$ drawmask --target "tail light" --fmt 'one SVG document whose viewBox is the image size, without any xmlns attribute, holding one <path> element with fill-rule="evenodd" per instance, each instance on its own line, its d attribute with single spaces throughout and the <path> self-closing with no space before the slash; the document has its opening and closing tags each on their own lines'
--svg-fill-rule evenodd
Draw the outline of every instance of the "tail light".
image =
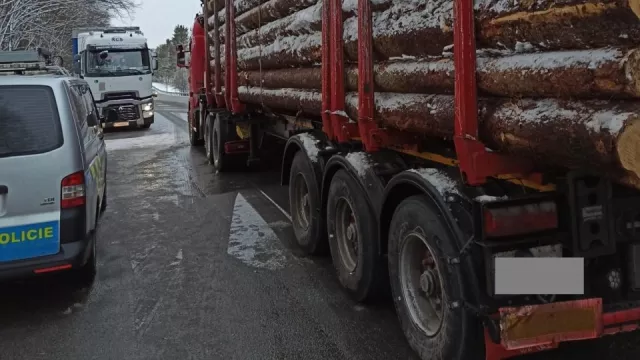
<svg viewBox="0 0 640 360">
<path fill-rule="evenodd" d="M 81 206 L 85 204 L 85 181 L 83 172 L 76 172 L 64 178 L 61 183 L 61 208 L 71 208 Z"/>
<path fill-rule="evenodd" d="M 558 220 L 557 207 L 555 203 L 550 201 L 540 203 L 494 208 L 485 208 L 483 213 L 484 225 L 484 234 L 489 237 L 498 237 L 519 235 L 544 231 L 558 228 Z"/>
</svg>

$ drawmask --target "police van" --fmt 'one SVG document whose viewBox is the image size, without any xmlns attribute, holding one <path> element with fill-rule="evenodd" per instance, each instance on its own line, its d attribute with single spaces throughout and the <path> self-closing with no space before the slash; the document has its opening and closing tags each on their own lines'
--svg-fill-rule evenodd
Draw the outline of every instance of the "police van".
<svg viewBox="0 0 640 360">
<path fill-rule="evenodd" d="M 76 276 L 84 284 L 92 282 L 97 271 L 96 230 L 101 213 L 107 208 L 107 156 L 99 116 L 88 84 L 83 80 L 65 76 L 0 76 L 0 280 L 65 271 Z"/>
</svg>

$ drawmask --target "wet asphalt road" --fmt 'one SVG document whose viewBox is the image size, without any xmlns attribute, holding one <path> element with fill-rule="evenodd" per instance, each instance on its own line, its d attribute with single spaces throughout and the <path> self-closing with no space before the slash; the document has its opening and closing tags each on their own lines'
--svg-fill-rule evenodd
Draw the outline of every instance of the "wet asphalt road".
<svg viewBox="0 0 640 360">
<path fill-rule="evenodd" d="M 119 131 L 105 134 L 109 153 L 108 174 L 108 208 L 101 220 L 98 237 L 99 272 L 95 285 L 89 290 L 72 292 L 63 276 L 0 286 L 0 359 L 243 359 L 323 359 L 415 359 L 403 338 L 390 301 L 370 306 L 355 305 L 340 290 L 328 259 L 302 258 L 293 245 L 293 235 L 286 215 L 278 207 L 288 209 L 286 188 L 280 187 L 278 171 L 216 175 L 206 161 L 202 150 L 189 148 L 185 120 L 186 104 L 183 99 L 162 96 L 158 98 L 156 122 L 149 130 Z M 528 359 L 635 359 L 639 358 L 638 334 L 624 336 L 614 343 L 609 340 L 566 347 L 563 351 L 542 354 Z"/>
</svg>

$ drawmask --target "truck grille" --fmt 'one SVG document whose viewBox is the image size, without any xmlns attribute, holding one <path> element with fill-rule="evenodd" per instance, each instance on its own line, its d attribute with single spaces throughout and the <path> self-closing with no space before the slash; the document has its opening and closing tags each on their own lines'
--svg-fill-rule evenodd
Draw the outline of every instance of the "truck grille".
<svg viewBox="0 0 640 360">
<path fill-rule="evenodd" d="M 136 94 L 133 92 L 113 92 L 115 93 L 110 93 L 104 94 L 104 99 L 102 99 L 106 101 L 113 100 L 132 99 L 136 98 Z"/>
<path fill-rule="evenodd" d="M 107 121 L 110 121 L 110 117 L 107 115 L 111 111 L 115 111 L 117 115 L 117 121 L 126 121 L 135 120 L 139 118 L 139 111 L 138 106 L 132 105 L 121 105 L 119 106 L 110 106 L 105 109 L 105 116 L 107 119 Z"/>
</svg>

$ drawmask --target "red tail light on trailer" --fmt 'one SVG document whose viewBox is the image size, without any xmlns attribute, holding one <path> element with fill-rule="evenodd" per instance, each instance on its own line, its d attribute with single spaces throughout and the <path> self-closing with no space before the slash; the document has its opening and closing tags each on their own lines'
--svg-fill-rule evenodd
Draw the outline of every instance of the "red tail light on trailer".
<svg viewBox="0 0 640 360">
<path fill-rule="evenodd" d="M 61 209 L 77 207 L 84 205 L 86 200 L 85 187 L 85 180 L 83 172 L 76 172 L 65 177 L 61 183 Z"/>
<path fill-rule="evenodd" d="M 547 201 L 538 203 L 492 208 L 486 208 L 483 210 L 484 234 L 490 237 L 499 237 L 519 235 L 557 229 L 559 225 L 557 207 L 553 201 Z"/>
</svg>

